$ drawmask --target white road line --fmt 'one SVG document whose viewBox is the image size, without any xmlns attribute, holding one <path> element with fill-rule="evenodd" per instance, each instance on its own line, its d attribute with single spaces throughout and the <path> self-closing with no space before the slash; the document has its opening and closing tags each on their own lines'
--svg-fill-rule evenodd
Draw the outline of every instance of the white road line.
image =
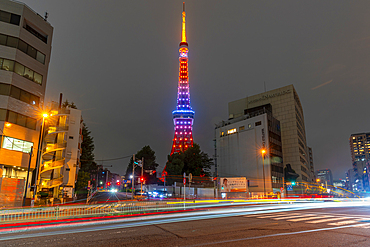
<svg viewBox="0 0 370 247">
<path fill-rule="evenodd" d="M 325 219 L 315 221 L 307 222 L 306 223 L 314 224 L 327 222 L 334 221 L 344 220 L 348 220 L 348 217 L 343 217 L 339 218 L 335 218 Z"/>
<path fill-rule="evenodd" d="M 290 219 L 297 218 L 306 217 L 317 216 L 313 214 L 301 214 L 303 215 L 298 215 L 294 216 L 284 217 L 274 218 L 274 220 L 279 220 Z"/>
<path fill-rule="evenodd" d="M 289 221 L 293 222 L 302 221 L 306 221 L 316 219 L 320 219 L 321 218 L 322 220 L 322 216 L 316 216 L 314 217 L 303 218 L 297 219 L 286 220 Z"/>
<path fill-rule="evenodd" d="M 348 220 L 346 221 L 342 221 L 334 223 L 330 223 L 327 225 L 332 225 L 337 226 L 351 224 L 357 223 L 360 221 L 358 220 Z"/>
<path fill-rule="evenodd" d="M 315 232 L 323 231 L 334 230 L 343 228 L 356 227 L 365 226 L 369 226 L 370 224 L 370 223 L 366 223 L 364 224 L 354 225 L 350 225 L 334 227 L 317 229 L 301 231 L 297 232 L 293 232 L 281 233 L 277 234 L 267 235 L 252 237 L 237 239 L 228 240 L 222 241 L 205 243 L 201 244 L 191 245 L 194 246 L 198 246 L 213 245 L 225 243 L 236 242 L 249 240 L 265 238 L 269 237 L 273 237 L 290 235 L 301 234 Z"/>
<path fill-rule="evenodd" d="M 278 214 L 280 215 L 275 214 L 273 215 L 261 216 L 255 217 L 258 218 L 268 218 L 277 217 L 288 216 L 288 214 Z"/>
</svg>

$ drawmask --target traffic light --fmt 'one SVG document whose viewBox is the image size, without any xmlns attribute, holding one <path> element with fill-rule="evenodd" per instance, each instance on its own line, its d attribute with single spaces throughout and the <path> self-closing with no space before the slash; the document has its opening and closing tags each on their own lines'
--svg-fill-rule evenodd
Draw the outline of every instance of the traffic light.
<svg viewBox="0 0 370 247">
<path fill-rule="evenodd" d="M 120 182 L 115 183 L 117 184 L 118 187 L 120 184 Z"/>
<path fill-rule="evenodd" d="M 144 177 L 140 177 L 140 181 L 142 184 L 145 180 Z"/>
<path fill-rule="evenodd" d="M 107 186 L 110 186 L 112 184 L 109 182 L 107 182 Z"/>
<path fill-rule="evenodd" d="M 296 185 L 296 183 L 297 182 L 293 181 L 291 183 L 292 186 Z"/>
</svg>

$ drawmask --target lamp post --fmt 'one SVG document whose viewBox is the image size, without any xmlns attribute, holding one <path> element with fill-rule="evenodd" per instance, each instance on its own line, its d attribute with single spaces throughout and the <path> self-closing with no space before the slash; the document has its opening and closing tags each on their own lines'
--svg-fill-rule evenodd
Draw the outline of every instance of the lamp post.
<svg viewBox="0 0 370 247">
<path fill-rule="evenodd" d="M 32 206 L 36 198 L 37 188 L 37 184 L 39 179 L 39 175 L 40 161 L 41 151 L 43 139 L 43 134 L 44 130 L 45 120 L 49 115 L 47 113 L 43 113 L 42 116 L 43 116 L 42 121 L 41 130 L 40 130 L 38 147 L 37 152 L 36 165 L 35 170 L 36 168 L 35 180 L 34 191 L 32 200 L 31 204 Z"/>
<path fill-rule="evenodd" d="M 265 181 L 265 177 L 264 162 L 264 158 L 266 151 L 264 148 L 261 150 L 262 157 L 263 173 L 263 181 L 264 197 L 266 196 Z"/>
<path fill-rule="evenodd" d="M 24 195 L 23 202 L 23 207 L 24 207 L 26 202 L 26 198 L 28 186 L 29 177 L 30 169 L 32 158 L 33 151 L 33 147 L 32 145 L 29 155 L 29 161 L 27 173 L 27 177 L 26 182 Z"/>
</svg>

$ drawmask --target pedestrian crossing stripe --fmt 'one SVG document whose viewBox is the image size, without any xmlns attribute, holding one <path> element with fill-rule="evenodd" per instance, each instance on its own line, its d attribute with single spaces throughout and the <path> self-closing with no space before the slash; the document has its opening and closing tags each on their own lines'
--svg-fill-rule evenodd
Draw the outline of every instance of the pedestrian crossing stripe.
<svg viewBox="0 0 370 247">
<path fill-rule="evenodd" d="M 312 213 L 305 214 L 299 213 L 268 213 L 270 214 L 256 215 L 251 215 L 243 216 L 248 218 L 252 217 L 260 219 L 279 220 L 285 220 L 291 222 L 302 222 L 312 224 L 326 223 L 332 226 L 340 226 L 352 224 L 359 223 L 364 220 L 370 220 L 370 218 L 356 217 L 348 216 L 344 217 L 344 215 L 327 215 Z M 370 226 L 366 225 L 365 226 L 361 226 L 361 228 L 370 228 Z"/>
</svg>

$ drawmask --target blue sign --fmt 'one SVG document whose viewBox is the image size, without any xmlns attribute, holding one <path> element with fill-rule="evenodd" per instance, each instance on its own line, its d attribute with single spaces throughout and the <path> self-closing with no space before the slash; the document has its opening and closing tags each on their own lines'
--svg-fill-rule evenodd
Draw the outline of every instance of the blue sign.
<svg viewBox="0 0 370 247">
<path fill-rule="evenodd" d="M 292 185 L 288 185 L 286 186 L 287 190 L 288 191 L 293 191 L 293 186 Z"/>
</svg>

